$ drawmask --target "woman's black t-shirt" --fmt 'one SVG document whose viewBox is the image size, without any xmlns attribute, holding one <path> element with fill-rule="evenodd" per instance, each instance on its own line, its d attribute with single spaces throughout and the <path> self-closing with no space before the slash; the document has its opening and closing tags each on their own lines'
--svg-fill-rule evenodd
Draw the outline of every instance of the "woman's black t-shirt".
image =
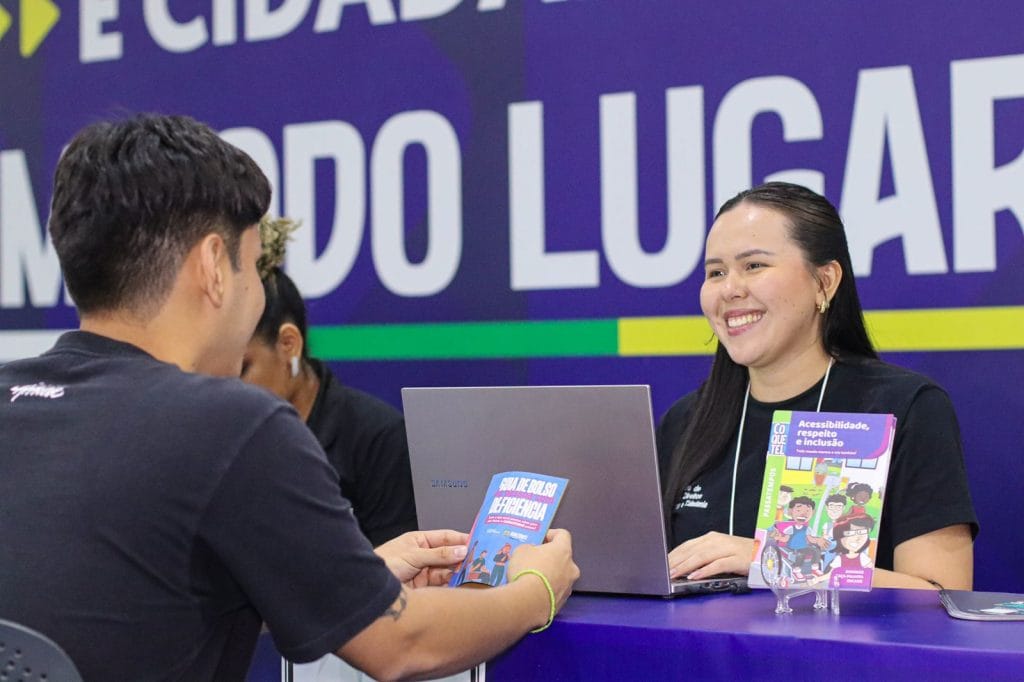
<svg viewBox="0 0 1024 682">
<path fill-rule="evenodd" d="M 959 428 L 951 401 L 945 391 L 924 376 L 875 360 L 839 361 L 832 367 L 820 411 L 890 413 L 896 415 L 897 425 L 881 525 L 876 565 L 881 568 L 892 569 L 894 548 L 902 542 L 944 527 L 966 522 L 976 535 L 978 526 L 968 487 Z M 750 396 L 737 471 L 733 535 L 753 538 L 772 417 L 775 410 L 815 411 L 822 385 L 821 381 L 799 395 L 777 403 L 763 403 Z M 669 530 L 670 548 L 711 531 L 729 532 L 730 501 L 736 442 L 735 434 L 726 446 L 724 458 L 685 489 L 673 508 Z M 663 417 L 658 429 L 658 448 L 662 471 L 666 471 L 675 446 L 685 430 L 697 397 L 694 392 L 678 400 Z"/>
</svg>

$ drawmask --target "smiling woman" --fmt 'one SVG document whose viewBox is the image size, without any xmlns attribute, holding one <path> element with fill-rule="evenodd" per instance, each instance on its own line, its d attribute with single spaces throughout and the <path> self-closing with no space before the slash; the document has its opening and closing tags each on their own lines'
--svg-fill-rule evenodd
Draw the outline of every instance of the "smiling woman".
<svg viewBox="0 0 1024 682">
<path fill-rule="evenodd" d="M 701 289 L 701 306 L 717 337 L 734 361 L 750 370 L 753 394 L 760 399 L 789 396 L 807 376 L 816 377 L 829 362 L 821 340 L 819 306 L 828 306 L 842 277 L 841 267 L 834 259 L 820 266 L 808 264 L 800 247 L 790 238 L 787 218 L 777 210 L 754 204 L 745 205 L 721 214 L 707 240 L 706 279 Z"/>
<path fill-rule="evenodd" d="M 695 391 L 679 400 L 666 414 L 657 430 L 665 506 L 673 548 L 668 557 L 673 575 L 698 579 L 722 572 L 746 573 L 754 547 L 752 539 L 772 415 L 775 410 L 893 413 L 897 418 L 897 430 L 878 550 L 877 586 L 929 587 L 931 583 L 970 589 L 973 570 L 972 541 L 978 528 L 968 490 L 957 421 L 948 395 L 929 378 L 880 362 L 866 332 L 843 225 L 834 207 L 823 197 L 803 187 L 786 183 L 769 183 L 743 192 L 722 205 L 706 241 L 705 280 L 700 293 L 701 307 L 719 342 L 709 378 Z M 942 490 L 941 504 L 934 504 L 936 490 Z"/>
</svg>

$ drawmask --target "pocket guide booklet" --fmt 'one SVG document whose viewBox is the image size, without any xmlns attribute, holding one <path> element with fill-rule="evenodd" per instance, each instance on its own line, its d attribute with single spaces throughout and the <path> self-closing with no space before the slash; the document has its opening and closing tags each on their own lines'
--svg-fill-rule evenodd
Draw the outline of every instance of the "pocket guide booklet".
<svg viewBox="0 0 1024 682">
<path fill-rule="evenodd" d="M 987 621 L 1024 621 L 1024 594 L 1010 593 L 979 592 L 942 589 L 940 593 L 940 599 L 950 616 L 961 619 Z"/>
<path fill-rule="evenodd" d="M 896 419 L 890 414 L 775 411 L 773 419 L 755 533 L 755 547 L 748 579 L 750 587 L 794 589 L 808 588 L 870 591 Z"/>
<path fill-rule="evenodd" d="M 496 474 L 492 478 L 482 505 L 471 530 L 467 555 L 450 582 L 450 586 L 469 584 L 496 586 L 507 583 L 509 577 L 506 569 L 513 551 L 521 544 L 541 544 L 550 526 L 569 479 L 519 471 Z"/>
</svg>

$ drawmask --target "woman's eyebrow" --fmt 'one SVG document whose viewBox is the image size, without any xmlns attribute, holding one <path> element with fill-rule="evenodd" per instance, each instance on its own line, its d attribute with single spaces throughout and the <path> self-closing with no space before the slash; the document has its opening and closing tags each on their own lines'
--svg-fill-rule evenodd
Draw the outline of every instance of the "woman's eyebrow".
<svg viewBox="0 0 1024 682">
<path fill-rule="evenodd" d="M 756 255 L 763 255 L 774 256 L 776 253 L 763 249 L 749 249 L 751 250 L 744 251 L 738 254 L 734 258 L 734 260 L 739 260 Z M 720 264 L 724 263 L 724 259 L 720 258 L 707 258 L 704 262 L 705 266 L 712 264 Z"/>
</svg>

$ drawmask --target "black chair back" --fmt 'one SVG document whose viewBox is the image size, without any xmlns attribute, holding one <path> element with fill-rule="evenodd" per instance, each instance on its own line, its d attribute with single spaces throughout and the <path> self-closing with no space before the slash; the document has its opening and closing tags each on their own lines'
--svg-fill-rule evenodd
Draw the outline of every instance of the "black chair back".
<svg viewBox="0 0 1024 682">
<path fill-rule="evenodd" d="M 0 620 L 0 682 L 9 682 L 29 680 L 36 682 L 82 682 L 81 676 L 70 658 L 59 645 L 44 635 L 27 627 L 5 620 Z"/>
</svg>

